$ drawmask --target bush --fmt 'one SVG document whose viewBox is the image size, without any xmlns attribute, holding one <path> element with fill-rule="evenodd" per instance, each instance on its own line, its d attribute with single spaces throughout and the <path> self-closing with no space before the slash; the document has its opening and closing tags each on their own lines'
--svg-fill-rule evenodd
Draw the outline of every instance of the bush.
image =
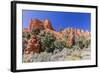
<svg viewBox="0 0 100 73">
<path fill-rule="evenodd" d="M 76 45 L 78 45 L 80 49 L 83 49 L 85 47 L 84 42 L 85 39 L 81 37 L 79 37 L 77 41 Z"/>
<path fill-rule="evenodd" d="M 30 39 L 31 35 L 31 34 L 27 32 L 23 32 L 23 33 L 22 37 L 28 39 Z"/>
<path fill-rule="evenodd" d="M 56 40 L 54 43 L 55 48 L 59 49 L 60 50 L 61 50 L 66 47 L 66 43 L 65 42 L 60 40 Z"/>
<path fill-rule="evenodd" d="M 81 36 L 82 37 L 76 37 L 75 40 L 75 47 L 76 45 L 78 49 L 79 46 L 80 49 L 87 48 L 90 46 L 90 39 L 85 38 Z"/>
<path fill-rule="evenodd" d="M 22 40 L 22 50 L 23 52 L 22 53 L 24 54 L 24 51 L 27 46 L 27 40 L 28 39 L 24 38 Z"/>
<path fill-rule="evenodd" d="M 89 47 L 91 42 L 90 39 L 88 39 L 84 40 L 85 49 L 86 48 L 88 48 Z"/>
<path fill-rule="evenodd" d="M 46 33 L 45 36 L 41 37 L 41 45 L 43 50 L 49 52 L 53 52 L 54 48 L 55 48 L 53 42 L 54 44 L 55 38 L 51 33 Z"/>
<path fill-rule="evenodd" d="M 31 32 L 32 35 L 38 35 L 40 33 L 40 29 L 34 28 L 33 28 Z"/>
</svg>

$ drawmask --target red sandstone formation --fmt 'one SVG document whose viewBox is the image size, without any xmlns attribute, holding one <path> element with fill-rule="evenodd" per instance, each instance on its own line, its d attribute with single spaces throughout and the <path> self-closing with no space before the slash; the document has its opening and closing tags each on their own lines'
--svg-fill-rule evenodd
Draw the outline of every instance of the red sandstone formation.
<svg viewBox="0 0 100 73">
<path fill-rule="evenodd" d="M 67 28 L 60 32 L 55 31 L 52 26 L 51 22 L 47 19 L 43 21 L 37 20 L 39 19 L 33 19 L 35 20 L 31 20 L 29 24 L 29 28 L 26 29 L 26 28 L 22 31 L 25 32 L 32 32 L 30 31 L 34 28 L 39 29 L 43 29 L 47 34 L 48 32 L 53 34 L 56 38 L 56 39 L 60 40 L 58 39 L 63 40 L 65 40 L 63 38 L 65 34 L 67 35 L 66 38 L 67 36 L 66 44 L 69 48 L 70 47 L 74 44 L 75 38 L 75 36 L 77 36 L 81 37 L 82 36 L 86 38 L 90 38 L 91 34 L 90 36 L 90 32 L 87 31 L 87 32 L 84 31 L 79 29 Z M 36 37 L 32 37 L 29 41 L 28 39 L 28 44 L 26 49 L 24 50 L 30 52 L 35 52 L 39 53 L 41 49 L 40 50 L 40 45 L 38 39 Z"/>
<path fill-rule="evenodd" d="M 37 19 L 32 20 L 32 18 L 29 24 L 29 30 L 32 30 L 33 28 L 40 29 L 49 29 L 53 30 L 53 28 L 50 21 L 47 19 L 43 21 L 41 21 Z"/>
<path fill-rule="evenodd" d="M 50 21 L 47 19 L 45 20 L 44 20 L 43 24 L 45 29 L 49 29 L 53 30 L 53 28 Z"/>
<path fill-rule="evenodd" d="M 31 36 L 33 37 L 29 40 L 28 41 L 27 46 L 24 51 L 24 52 L 28 54 L 32 52 L 35 53 L 39 53 L 41 51 L 41 47 L 38 39 L 36 36 Z"/>
<path fill-rule="evenodd" d="M 33 28 L 40 29 L 44 28 L 43 23 L 43 22 L 37 19 L 32 20 L 32 18 L 29 25 L 29 30 L 32 30 Z"/>
<path fill-rule="evenodd" d="M 74 43 L 75 39 L 75 36 L 82 37 L 87 38 L 85 39 L 90 38 L 91 34 L 90 36 L 90 32 L 86 31 L 88 32 L 86 32 L 82 30 L 78 29 L 66 28 L 68 29 L 64 29 L 62 32 L 64 36 L 65 33 L 67 35 L 67 39 L 66 43 L 69 47 L 73 45 L 75 42 Z"/>
</svg>

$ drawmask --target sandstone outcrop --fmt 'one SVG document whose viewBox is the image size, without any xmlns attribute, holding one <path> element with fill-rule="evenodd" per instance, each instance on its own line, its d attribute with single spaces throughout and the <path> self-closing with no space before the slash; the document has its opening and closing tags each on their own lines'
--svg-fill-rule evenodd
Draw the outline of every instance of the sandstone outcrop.
<svg viewBox="0 0 100 73">
<path fill-rule="evenodd" d="M 42 50 L 41 49 L 40 43 L 37 37 L 36 36 L 32 36 L 32 38 L 28 40 L 27 46 L 24 51 L 27 55 L 28 54 L 32 52 L 34 53 L 38 53 Z"/>
<path fill-rule="evenodd" d="M 29 30 L 32 30 L 33 28 L 40 29 L 49 29 L 53 30 L 53 28 L 50 21 L 47 19 L 46 19 L 43 21 L 38 20 L 40 19 L 36 19 L 32 20 L 32 18 L 29 24 Z"/>
<path fill-rule="evenodd" d="M 33 28 L 39 29 L 43 29 L 47 34 L 48 32 L 52 34 L 56 37 L 57 40 L 65 40 L 66 41 L 66 45 L 69 47 L 70 47 L 75 44 L 75 36 L 87 38 L 90 38 L 91 34 L 90 36 L 90 32 L 81 30 L 79 29 L 67 28 L 59 32 L 54 30 L 51 23 L 48 19 L 43 20 L 45 21 L 38 20 L 40 19 L 36 19 L 32 20 L 31 18 L 29 25 L 29 27 L 24 29 L 23 28 L 23 32 L 31 32 Z M 29 52 L 33 52 L 36 53 L 34 52 L 39 53 L 41 51 L 41 47 L 38 39 L 36 38 L 38 37 L 33 36 L 32 38 L 28 40 L 27 49 L 26 47 L 25 51 L 31 53 Z M 67 40 L 63 39 L 64 35 L 68 35 L 66 36 Z"/>
<path fill-rule="evenodd" d="M 29 24 L 29 30 L 32 30 L 34 28 L 39 29 L 43 29 L 44 28 L 43 23 L 43 22 L 37 19 L 32 20 L 32 18 Z"/>
<path fill-rule="evenodd" d="M 46 20 L 44 20 L 43 24 L 45 29 L 49 29 L 54 30 L 51 23 L 47 18 Z"/>
</svg>

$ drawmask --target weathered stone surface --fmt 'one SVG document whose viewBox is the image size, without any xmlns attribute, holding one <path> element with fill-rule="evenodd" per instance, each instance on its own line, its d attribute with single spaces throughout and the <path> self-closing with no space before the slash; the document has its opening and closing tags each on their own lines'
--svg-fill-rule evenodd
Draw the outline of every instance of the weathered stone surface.
<svg viewBox="0 0 100 73">
<path fill-rule="evenodd" d="M 47 19 L 43 21 L 41 21 L 37 19 L 32 20 L 32 18 L 29 24 L 29 30 L 32 30 L 33 28 L 40 29 L 49 29 L 53 30 L 53 28 L 50 21 Z"/>
<path fill-rule="evenodd" d="M 28 42 L 27 46 L 24 51 L 26 53 L 31 53 L 31 52 L 35 53 L 39 53 L 41 50 L 40 42 L 39 41 L 36 36 L 32 36 L 32 38 L 28 40 Z"/>
<path fill-rule="evenodd" d="M 87 38 L 90 38 L 91 34 L 90 36 L 90 32 L 86 31 L 88 32 L 86 32 L 82 30 L 78 29 L 66 28 L 68 29 L 64 29 L 62 32 L 63 35 L 67 34 L 65 35 L 67 35 L 66 38 L 67 36 L 66 44 L 69 48 L 70 47 L 75 44 L 75 36 Z"/>
<path fill-rule="evenodd" d="M 58 40 L 65 40 L 66 41 L 66 45 L 69 47 L 70 47 L 75 44 L 75 36 L 81 37 L 79 36 L 81 36 L 85 38 L 90 38 L 91 34 L 90 36 L 90 32 L 81 30 L 79 29 L 68 28 L 64 29 L 63 30 L 59 32 L 54 30 L 51 23 L 48 19 L 43 20 L 45 21 L 38 20 L 40 19 L 36 19 L 32 20 L 31 18 L 29 25 L 29 27 L 24 29 L 23 32 L 32 32 L 30 31 L 34 28 L 39 29 L 43 29 L 47 34 L 48 32 L 53 34 L 56 38 Z M 26 50 L 30 52 L 32 51 L 35 52 L 39 52 L 40 50 L 40 45 L 38 39 L 35 37 L 34 37 L 29 40 L 28 41 L 27 47 Z M 68 35 L 66 36 L 67 40 L 64 39 L 64 35 Z"/>
<path fill-rule="evenodd" d="M 32 18 L 29 25 L 29 30 L 32 30 L 33 28 L 40 29 L 44 28 L 43 23 L 43 22 L 37 19 L 32 20 Z"/>
<path fill-rule="evenodd" d="M 45 29 L 49 29 L 54 30 L 51 23 L 47 18 L 46 20 L 44 20 L 43 24 Z"/>
</svg>

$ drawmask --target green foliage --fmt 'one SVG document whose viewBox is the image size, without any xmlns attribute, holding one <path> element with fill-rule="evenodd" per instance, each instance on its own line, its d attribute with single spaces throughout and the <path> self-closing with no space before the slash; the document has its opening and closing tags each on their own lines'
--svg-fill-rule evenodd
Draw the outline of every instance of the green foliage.
<svg viewBox="0 0 100 73">
<path fill-rule="evenodd" d="M 68 38 L 68 35 L 66 34 L 64 34 L 64 37 L 63 37 L 66 42 Z"/>
<path fill-rule="evenodd" d="M 26 38 L 29 39 L 30 39 L 31 35 L 29 34 L 28 33 Z"/>
<path fill-rule="evenodd" d="M 77 45 L 72 46 L 73 49 L 77 49 L 81 48 Z"/>
<path fill-rule="evenodd" d="M 65 44 L 68 39 L 69 35 L 65 34 L 64 33 L 64 38 L 63 36 L 64 40 Z M 65 47 L 71 49 L 72 49 L 72 46 L 69 46 L 67 43 Z"/>
<path fill-rule="evenodd" d="M 48 52 L 52 52 L 54 49 L 54 45 L 53 44 L 55 40 L 55 37 L 50 33 L 46 33 L 45 36 L 41 37 L 41 41 L 42 49 Z"/>
<path fill-rule="evenodd" d="M 55 48 L 59 49 L 60 50 L 61 50 L 66 47 L 66 43 L 65 42 L 60 40 L 56 40 L 54 43 Z"/>
<path fill-rule="evenodd" d="M 34 35 L 38 35 L 40 33 L 40 29 L 34 28 L 33 27 L 31 34 Z"/>
<path fill-rule="evenodd" d="M 75 40 L 75 45 L 76 45 L 81 49 L 85 48 L 84 47 L 84 39 L 81 37 L 76 37 Z"/>
<path fill-rule="evenodd" d="M 43 50 L 47 52 L 52 52 L 56 49 L 62 50 L 65 46 L 66 48 L 66 44 L 65 41 L 59 40 L 58 40 L 50 33 L 44 33 L 42 32 L 40 36 L 41 40 L 41 45 Z"/>
<path fill-rule="evenodd" d="M 85 46 L 85 48 L 88 48 L 89 47 L 91 42 L 90 39 L 86 39 L 84 42 Z"/>
<path fill-rule="evenodd" d="M 32 31 L 33 32 L 28 33 L 30 32 L 23 32 L 23 36 L 22 36 L 24 40 L 25 37 L 26 40 L 30 39 L 32 35 L 37 36 L 39 39 L 42 51 L 51 52 L 52 52 L 56 49 L 60 50 L 60 51 L 64 48 L 74 49 L 72 48 L 77 49 L 81 49 L 90 47 L 91 42 L 90 39 L 91 38 L 87 38 L 80 36 L 80 37 L 75 35 L 74 37 L 75 41 L 75 45 L 74 43 L 71 47 L 67 46 L 66 41 L 68 40 L 68 36 L 70 35 L 64 34 L 64 36 L 62 37 L 64 40 L 59 39 L 59 40 L 56 39 L 53 34 L 49 33 L 46 33 L 44 30 L 40 29 L 33 28 Z"/>
<path fill-rule="evenodd" d="M 86 48 L 88 48 L 90 44 L 90 39 L 89 39 L 82 37 L 75 37 L 75 45 L 81 49 Z"/>
<path fill-rule="evenodd" d="M 31 34 L 27 32 L 23 32 L 23 36 L 21 37 L 28 39 L 30 39 L 31 35 Z"/>
</svg>

